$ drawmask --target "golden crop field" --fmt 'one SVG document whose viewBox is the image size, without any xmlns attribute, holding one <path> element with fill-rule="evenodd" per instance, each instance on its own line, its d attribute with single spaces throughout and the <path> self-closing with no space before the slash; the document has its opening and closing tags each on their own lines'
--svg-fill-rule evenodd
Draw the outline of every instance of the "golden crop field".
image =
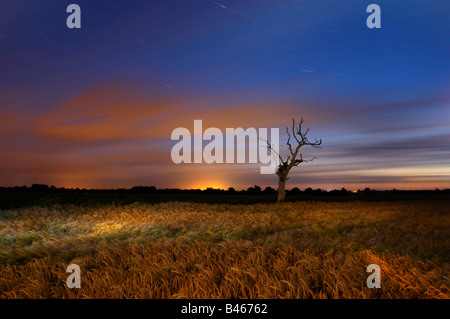
<svg viewBox="0 0 450 319">
<path fill-rule="evenodd" d="M 305 202 L 240 205 L 169 202 L 157 204 L 106 205 L 99 207 L 87 207 L 58 205 L 4 210 L 0 211 L 0 298 L 450 298 L 450 202 L 445 200 L 435 201 L 385 202 Z M 74 263 L 81 267 L 81 288 L 68 289 L 66 267 Z M 366 267 L 375 263 L 381 267 L 381 288 L 368 288 Z"/>
</svg>

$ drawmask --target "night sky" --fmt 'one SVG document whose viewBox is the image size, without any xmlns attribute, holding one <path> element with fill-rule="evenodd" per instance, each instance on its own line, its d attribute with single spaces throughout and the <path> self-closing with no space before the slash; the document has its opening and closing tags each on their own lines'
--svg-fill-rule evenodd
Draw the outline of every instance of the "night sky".
<svg viewBox="0 0 450 319">
<path fill-rule="evenodd" d="M 179 126 L 193 130 L 193 119 L 202 119 L 204 128 L 251 127 L 279 127 L 282 134 L 293 118 L 303 117 L 311 138 L 322 138 L 323 144 L 321 149 L 304 149 L 304 158 L 318 156 L 313 162 L 302 164 L 292 171 L 286 188 L 361 189 L 419 189 L 450 188 L 450 5 L 448 1 L 318 0 L 314 1 L 238 0 L 131 1 L 119 0 L 2 0 L 0 4 L 0 186 L 17 186 L 39 183 L 60 187 L 117 188 L 144 185 L 161 187 L 202 188 L 209 186 L 240 189 L 255 185 L 277 187 L 277 176 L 259 174 L 260 164 L 174 164 L 171 160 L 171 132 Z M 368 29 L 366 8 L 371 2 L 381 6 L 381 29 Z M 66 7 L 74 2 L 81 7 L 81 29 L 68 29 Z M 282 145 L 287 135 L 281 134 Z"/>
</svg>

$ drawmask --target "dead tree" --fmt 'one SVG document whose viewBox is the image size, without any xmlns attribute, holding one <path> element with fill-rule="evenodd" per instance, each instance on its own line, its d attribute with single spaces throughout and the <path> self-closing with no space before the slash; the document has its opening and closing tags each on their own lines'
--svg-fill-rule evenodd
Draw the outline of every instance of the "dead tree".
<svg viewBox="0 0 450 319">
<path fill-rule="evenodd" d="M 285 190 L 285 184 L 288 179 L 288 175 L 290 171 L 293 167 L 298 166 L 300 163 L 312 161 L 316 158 L 315 157 L 309 160 L 305 160 L 299 152 L 300 148 L 304 146 L 311 146 L 315 148 L 319 148 L 322 143 L 322 139 L 313 141 L 315 142 L 310 142 L 307 137 L 309 131 L 309 127 L 305 132 L 302 132 L 303 117 L 300 122 L 296 127 L 294 118 L 292 121 L 291 134 L 288 129 L 290 128 L 286 127 L 286 132 L 288 136 L 287 145 L 290 153 L 285 161 L 280 154 L 277 154 L 280 162 L 276 171 L 278 178 L 278 194 L 277 201 L 280 202 L 284 201 L 286 193 Z M 294 138 L 296 145 L 293 147 L 291 143 L 291 138 Z M 268 147 L 272 152 L 273 150 L 271 146 L 268 142 Z"/>
</svg>

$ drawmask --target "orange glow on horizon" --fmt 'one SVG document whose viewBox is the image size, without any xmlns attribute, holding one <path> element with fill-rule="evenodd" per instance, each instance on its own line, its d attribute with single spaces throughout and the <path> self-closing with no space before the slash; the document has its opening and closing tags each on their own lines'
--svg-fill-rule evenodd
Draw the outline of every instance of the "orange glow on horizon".
<svg viewBox="0 0 450 319">
<path fill-rule="evenodd" d="M 211 181 L 209 182 L 199 182 L 193 185 L 188 186 L 186 189 L 196 189 L 205 190 L 208 188 L 219 189 L 223 189 L 225 190 L 229 188 L 229 187 L 225 185 L 226 183 L 219 182 L 215 181 Z"/>
</svg>

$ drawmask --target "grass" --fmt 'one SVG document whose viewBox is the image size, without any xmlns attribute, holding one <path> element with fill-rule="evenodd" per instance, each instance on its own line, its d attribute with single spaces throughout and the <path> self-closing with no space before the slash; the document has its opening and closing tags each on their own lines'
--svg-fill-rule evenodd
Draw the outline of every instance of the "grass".
<svg viewBox="0 0 450 319">
<path fill-rule="evenodd" d="M 445 200 L 436 201 L 392 202 L 321 202 L 264 203 L 242 205 L 172 202 L 151 204 L 137 203 L 122 205 L 81 206 L 60 204 L 19 208 L 0 211 L 0 298 L 450 298 L 450 202 Z M 68 289 L 65 283 L 68 275 L 65 270 L 69 263 L 77 263 L 82 269 L 81 289 Z M 370 289 L 366 287 L 367 266 L 374 263 L 381 267 L 381 289 Z"/>
</svg>

